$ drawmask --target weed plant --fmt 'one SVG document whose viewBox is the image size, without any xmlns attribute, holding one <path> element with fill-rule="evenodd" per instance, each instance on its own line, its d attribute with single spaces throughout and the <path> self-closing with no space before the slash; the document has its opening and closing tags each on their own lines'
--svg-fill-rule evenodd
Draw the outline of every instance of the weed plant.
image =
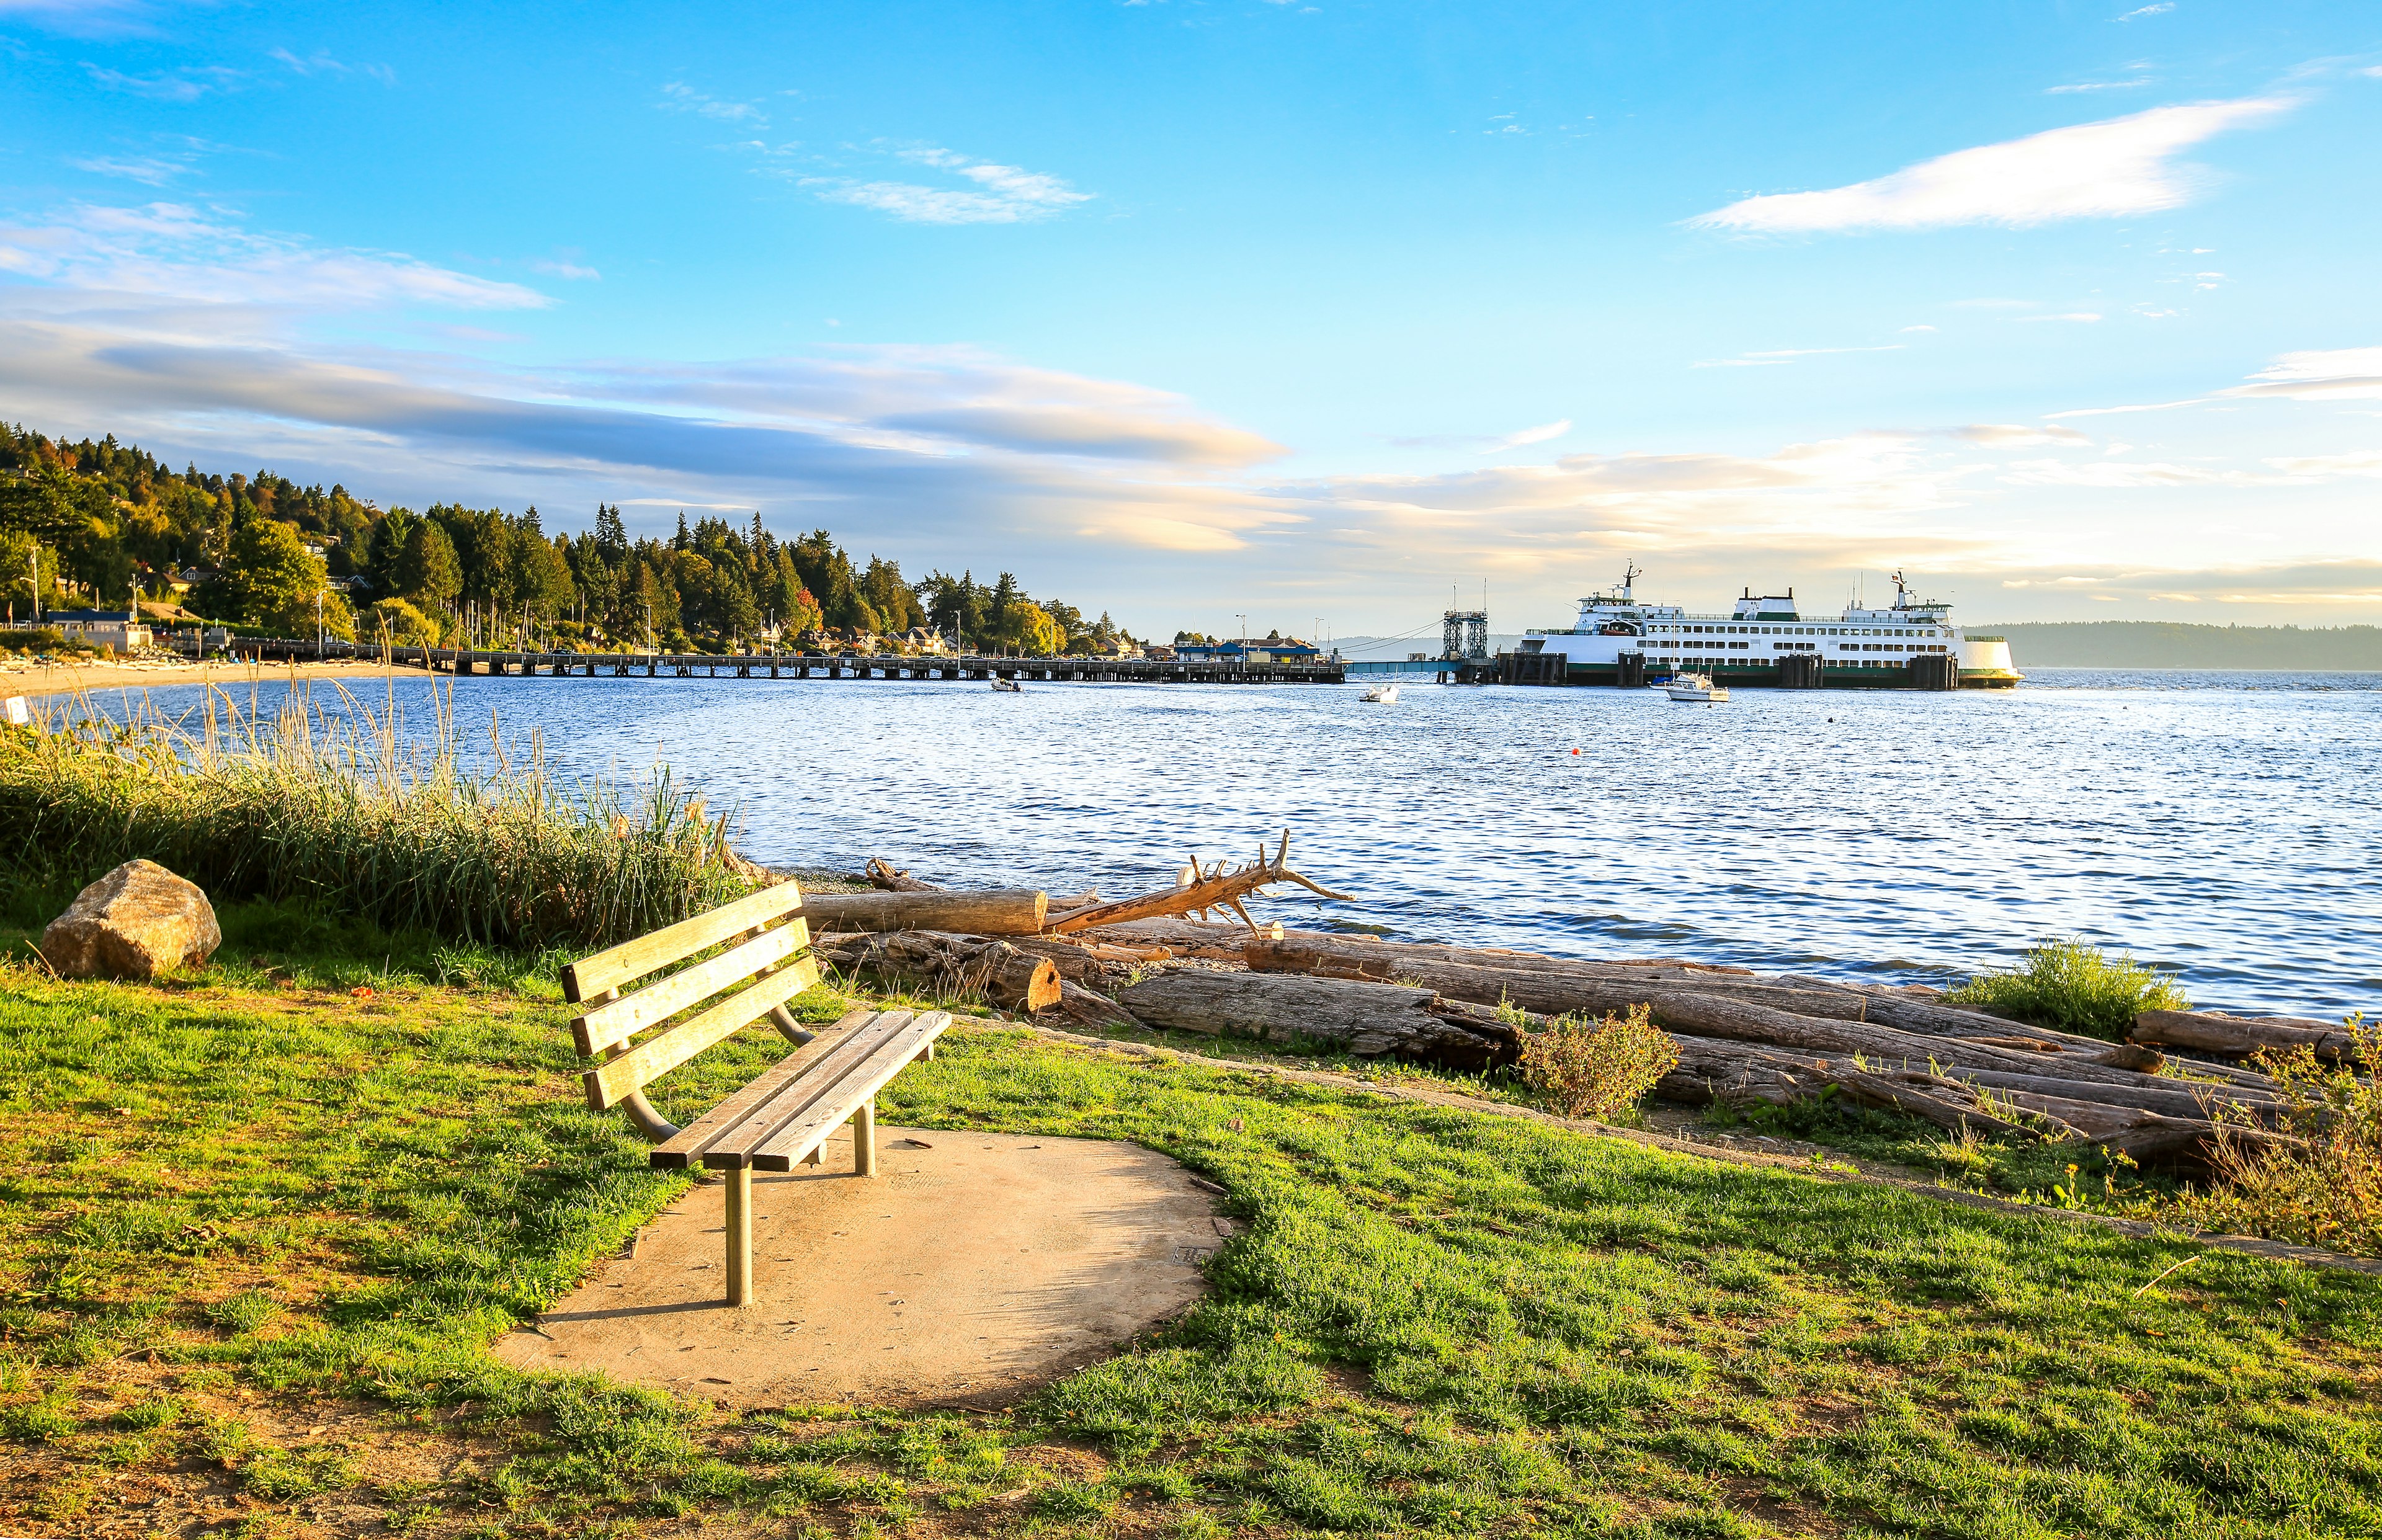
<svg viewBox="0 0 2382 1540">
<path fill-rule="evenodd" d="M 435 695 L 433 731 L 420 740 L 406 736 L 391 684 L 387 708 L 375 711 L 341 687 L 338 713 L 315 711 L 294 691 L 276 712 L 243 711 L 229 694 L 210 685 L 202 708 L 176 720 L 138 705 L 120 722 L 83 702 L 33 730 L 0 727 L 0 823 L 12 836 L 0 853 L 0 874 L 55 898 L 137 856 L 157 861 L 224 901 L 264 898 L 365 919 L 388 931 L 424 930 L 465 941 L 525 949 L 607 944 L 736 898 L 748 886 L 727 864 L 726 818 L 712 819 L 662 771 L 634 801 L 607 785 L 565 786 L 549 772 L 534 741 L 519 756 L 496 739 L 484 769 L 466 769 L 448 695 Z"/>
<path fill-rule="evenodd" d="M 2077 937 L 2052 937 L 2030 949 L 2019 969 L 1980 975 L 1946 996 L 1951 1003 L 1982 1006 L 2036 1025 L 2120 1042 L 2125 1038 L 2137 1013 L 2146 1009 L 2190 1009 L 2189 998 L 2173 978 L 2137 963 L 2130 952 L 2111 959 L 2098 947 Z"/>
<path fill-rule="evenodd" d="M 2308 1046 L 2258 1052 L 2251 1063 L 2274 1077 L 2285 1105 L 2274 1131 L 2289 1143 L 2247 1140 L 2246 1117 L 2238 1106 L 2213 1101 L 2223 1133 L 2215 1164 L 2221 1181 L 2207 1192 L 2192 1194 L 2183 1206 L 2191 1220 L 2207 1228 L 2251 1234 L 2364 1256 L 2382 1256 L 2382 1024 L 2366 1022 L 2361 1014 L 2347 1020 L 2351 1049 L 2347 1064 L 2322 1064 Z"/>
<path fill-rule="evenodd" d="M 1525 1084 L 1540 1094 L 1553 1109 L 1567 1117 L 1606 1118 L 1630 1112 L 1678 1062 L 1678 1054 L 1668 1034 L 1652 1023 L 1649 1006 L 1634 1005 L 1621 1017 L 1607 1012 L 1601 1021 L 1572 1013 L 1549 1020 L 1541 1030 L 1524 1033 L 1519 1050 L 1518 1072 Z"/>
</svg>

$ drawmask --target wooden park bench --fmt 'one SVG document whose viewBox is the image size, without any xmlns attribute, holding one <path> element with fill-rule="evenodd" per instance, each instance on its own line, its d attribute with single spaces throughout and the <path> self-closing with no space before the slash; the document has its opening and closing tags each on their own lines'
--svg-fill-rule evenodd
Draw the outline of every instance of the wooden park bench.
<svg viewBox="0 0 2382 1540">
<path fill-rule="evenodd" d="M 908 1063 L 932 1056 L 933 1043 L 951 1022 L 949 1013 L 854 1009 L 816 1036 L 797 1024 L 786 1003 L 819 980 L 797 886 L 789 881 L 577 961 L 562 975 L 567 998 L 585 1008 L 572 1024 L 579 1051 L 602 1061 L 583 1074 L 590 1108 L 620 1107 L 656 1146 L 648 1157 L 656 1168 L 684 1169 L 696 1164 L 725 1173 L 727 1301 L 740 1306 L 750 1299 L 753 1171 L 789 1172 L 797 1163 L 818 1164 L 822 1145 L 840 1126 L 852 1123 L 856 1175 L 876 1176 L 875 1097 Z M 644 1086 L 764 1017 L 796 1045 L 795 1051 L 682 1130 L 668 1121 L 645 1099 Z M 721 954 L 657 978 L 651 976 L 723 943 Z"/>
</svg>

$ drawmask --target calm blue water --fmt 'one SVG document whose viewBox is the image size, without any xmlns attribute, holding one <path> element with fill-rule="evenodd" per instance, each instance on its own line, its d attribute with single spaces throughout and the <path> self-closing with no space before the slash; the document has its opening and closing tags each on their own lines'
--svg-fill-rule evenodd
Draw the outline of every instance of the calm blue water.
<svg viewBox="0 0 2382 1540">
<path fill-rule="evenodd" d="M 743 849 L 763 862 L 852 869 L 877 854 L 952 885 L 1036 885 L 1115 896 L 1167 883 L 1186 855 L 1246 854 L 1290 827 L 1294 866 L 1360 900 L 1329 907 L 1285 899 L 1270 911 L 1295 924 L 1332 918 L 1408 937 L 1514 946 L 1594 957 L 1679 956 L 1762 967 L 1935 980 L 2011 961 L 2033 937 L 2076 932 L 2179 973 L 2200 1005 L 2328 1015 L 2382 1005 L 2382 676 L 2042 672 L 2015 692 L 1741 691 L 1725 707 L 1674 706 L 1651 691 L 1407 687 L 1397 705 L 1365 705 L 1355 688 L 1034 685 L 1012 696 L 954 682 L 468 678 L 454 686 L 458 718 L 484 731 L 493 710 L 510 740 L 538 729 L 550 761 L 570 772 L 639 779 L 659 761 L 741 815 Z M 429 685 L 416 675 L 399 685 L 410 724 L 427 725 Z M 188 687 L 152 692 L 169 712 L 197 698 Z"/>
</svg>

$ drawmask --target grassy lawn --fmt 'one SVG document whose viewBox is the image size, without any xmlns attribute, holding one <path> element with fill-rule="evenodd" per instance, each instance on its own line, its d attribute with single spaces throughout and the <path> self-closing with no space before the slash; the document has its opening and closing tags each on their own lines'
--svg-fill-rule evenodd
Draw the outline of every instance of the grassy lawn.
<svg viewBox="0 0 2382 1540">
<path fill-rule="evenodd" d="M 885 1118 L 908 1124 L 1136 1140 L 1222 1184 L 1246 1227 L 1212 1262 L 1210 1300 L 1167 1331 L 1002 1414 L 912 1413 L 829 1406 L 740 1416 L 591 1378 L 519 1374 L 485 1351 L 682 1190 L 619 1119 L 582 1109 L 552 967 L 252 906 L 227 908 L 221 966 L 162 988 L 60 984 L 16 965 L 0 981 L 0 1534 L 1292 1534 L 1320 1532 L 1635 1535 L 2382 1535 L 2382 1281 L 1663 1153 L 1517 1119 L 1368 1097 L 1239 1069 L 1125 1058 L 995 1027 L 955 1031 L 882 1099 Z M 660 1083 L 664 1112 L 689 1117 L 781 1051 L 755 1033 Z"/>
</svg>

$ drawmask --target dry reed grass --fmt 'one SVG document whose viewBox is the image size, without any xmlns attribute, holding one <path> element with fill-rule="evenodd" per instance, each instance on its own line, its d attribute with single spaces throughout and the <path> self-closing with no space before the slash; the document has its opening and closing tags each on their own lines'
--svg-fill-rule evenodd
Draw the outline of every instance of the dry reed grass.
<svg viewBox="0 0 2382 1540">
<path fill-rule="evenodd" d="M 0 825 L 10 832 L 0 861 L 20 881 L 80 884 L 136 856 L 158 861 L 221 898 L 301 899 L 397 931 L 411 929 L 525 950 L 616 941 L 727 900 L 748 887 L 732 867 L 725 827 L 658 768 L 652 782 L 629 791 L 596 782 L 564 783 L 550 771 L 538 739 L 510 751 L 492 723 L 488 751 L 471 765 L 448 691 L 432 687 L 433 718 L 425 734 L 409 733 L 392 680 L 379 708 L 338 685 L 336 709 L 317 708 L 313 694 L 294 690 L 272 708 L 209 685 L 202 706 L 174 717 L 137 696 L 111 714 L 87 696 L 48 705 L 35 729 L 0 729 Z"/>
</svg>

